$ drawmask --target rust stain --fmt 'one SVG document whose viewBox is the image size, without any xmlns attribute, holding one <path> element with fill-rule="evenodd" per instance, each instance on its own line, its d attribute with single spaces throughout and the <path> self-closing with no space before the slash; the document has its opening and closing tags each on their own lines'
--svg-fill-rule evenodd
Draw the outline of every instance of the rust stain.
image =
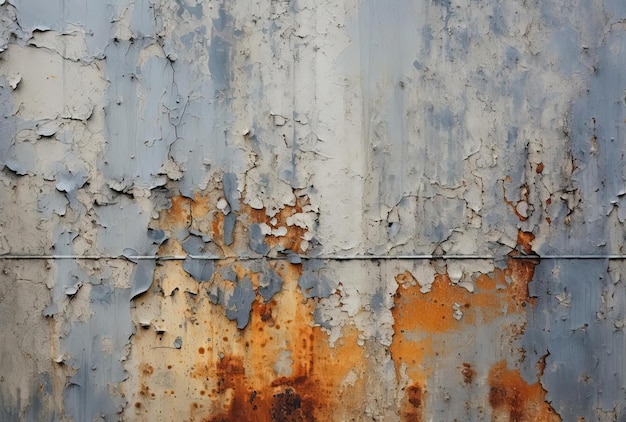
<svg viewBox="0 0 626 422">
<path fill-rule="evenodd" d="M 417 280 L 413 275 L 413 274 L 408 271 L 406 271 L 402 273 L 395 276 L 395 279 L 398 284 L 407 286 L 410 285 L 417 285 L 418 281 Z"/>
<path fill-rule="evenodd" d="M 532 247 L 532 243 L 536 237 L 530 232 L 525 232 L 519 229 L 517 239 L 517 244 L 522 248 L 523 252 L 529 254 L 533 252 Z"/>
<path fill-rule="evenodd" d="M 301 266 L 281 261 L 269 263 L 284 282 L 281 290 L 268 303 L 258 294 L 252 305 L 250 321 L 244 330 L 237 329 L 236 322 L 228 319 L 224 308 L 211 302 L 208 295 L 209 289 L 218 285 L 225 292 L 232 291 L 235 283 L 221 278 L 222 270 L 234 271 L 239 279 L 249 277 L 255 290 L 259 288 L 261 274 L 251 270 L 248 263 L 231 258 L 215 262 L 214 275 L 210 282 L 198 283 L 183 270 L 180 261 L 166 261 L 155 270 L 156 289 L 151 289 L 135 305 L 134 314 L 137 322 L 152 314 L 154 329 L 138 330 L 134 337 L 128 364 L 129 372 L 144 374 L 128 392 L 134 402 L 142 411 L 146 421 L 161 419 L 166 415 L 191 421 L 235 421 L 330 420 L 339 414 L 350 415 L 359 413 L 364 406 L 366 357 L 364 349 L 357 345 L 358 330 L 349 326 L 344 328 L 343 337 L 332 348 L 326 334 L 318 327 L 313 327 L 314 300 L 304 298 L 297 283 L 302 271 Z M 294 207 L 286 207 L 277 214 L 275 222 L 267 218 L 264 210 L 255 210 L 243 205 L 239 214 L 234 244 L 228 249 L 223 242 L 223 213 L 214 210 L 219 196 L 219 192 L 196 196 L 193 200 L 180 197 L 172 198 L 172 208 L 161 213 L 158 227 L 167 230 L 190 229 L 210 235 L 226 256 L 247 240 L 245 225 L 257 222 L 274 223 L 273 227 L 287 226 L 286 236 L 265 236 L 269 245 L 277 245 L 300 252 L 305 229 L 294 225 L 286 226 L 287 218 L 302 211 L 309 199 L 302 197 Z M 182 248 L 177 240 L 171 239 L 162 245 L 159 254 L 182 253 Z M 183 340 L 181 349 L 172 346 L 177 336 Z M 147 405 L 146 399 L 155 397 L 153 391 L 164 392 Z"/>
<path fill-rule="evenodd" d="M 543 173 L 544 169 L 544 164 L 541 162 L 537 164 L 536 169 L 536 173 L 540 174 Z"/>
<path fill-rule="evenodd" d="M 405 397 L 402 409 L 402 417 L 404 421 L 411 422 L 422 422 L 422 415 L 423 391 L 421 386 L 417 383 L 409 386 L 405 389 Z"/>
<path fill-rule="evenodd" d="M 431 333 L 439 333 L 461 328 L 463 324 L 472 324 L 476 322 L 488 322 L 501 315 L 503 304 L 510 304 L 508 312 L 521 312 L 525 302 L 529 302 L 528 293 L 528 284 L 533 278 L 535 262 L 528 260 L 520 260 L 509 258 L 507 269 L 495 269 L 492 275 L 482 274 L 478 276 L 475 283 L 476 289 L 473 293 L 452 283 L 446 274 L 436 275 L 430 292 L 425 294 L 420 292 L 420 285 L 398 288 L 395 296 L 393 313 L 397 330 L 416 329 Z M 454 304 L 459 304 L 464 314 L 462 320 L 458 321 L 453 318 L 452 308 Z M 396 280 L 406 279 L 407 275 L 403 272 Z"/>
<path fill-rule="evenodd" d="M 500 361 L 493 366 L 489 373 L 488 379 L 490 387 L 489 398 L 489 403 L 493 410 L 493 421 L 523 422 L 538 421 L 560 421 L 560 417 L 545 400 L 546 392 L 539 382 L 528 384 L 521 376 L 518 370 L 509 370 L 505 361 Z"/>
<path fill-rule="evenodd" d="M 287 220 L 294 215 L 299 213 L 303 213 L 305 206 L 310 205 L 310 201 L 307 196 L 297 197 L 296 206 L 286 206 L 279 211 L 273 218 L 268 217 L 265 208 L 259 209 L 252 208 L 245 204 L 241 204 L 242 210 L 242 214 L 247 215 L 249 224 L 258 223 L 264 223 L 273 228 L 285 228 L 288 232 L 282 236 L 269 235 L 265 237 L 265 243 L 271 247 L 280 246 L 285 249 L 289 249 L 297 253 L 303 253 L 302 243 L 305 234 L 307 230 L 294 224 L 289 226 Z"/>
<path fill-rule="evenodd" d="M 140 371 L 142 375 L 147 376 L 151 376 L 154 372 L 154 368 L 150 365 L 146 364 L 142 364 L 141 366 L 140 364 Z"/>
<path fill-rule="evenodd" d="M 476 376 L 476 372 L 473 368 L 471 364 L 465 362 L 461 365 L 463 366 L 461 372 L 463 377 L 463 381 L 467 384 L 471 384 Z"/>
<path fill-rule="evenodd" d="M 446 273 L 436 275 L 429 293 L 421 293 L 419 283 L 408 270 L 395 276 L 399 286 L 394 297 L 394 305 L 392 312 L 394 319 L 394 335 L 390 348 L 390 352 L 395 364 L 397 376 L 401 378 L 403 372 L 426 393 L 428 389 L 427 381 L 437 366 L 436 359 L 444 359 L 449 352 L 445 345 L 457 333 L 470 330 L 477 326 L 499 320 L 506 321 L 505 317 L 512 314 L 525 315 L 525 306 L 535 303 L 528 297 L 528 284 L 533 278 L 535 262 L 531 260 L 520 260 L 509 257 L 507 268 L 494 270 L 491 274 L 477 274 L 474 284 L 475 288 L 473 293 L 452 283 Z M 464 363 L 461 370 L 463 381 L 467 384 L 472 384 L 477 372 L 469 363 Z M 454 307 L 458 305 L 463 314 L 459 321 L 453 317 Z M 510 332 L 511 339 L 519 336 L 520 330 Z M 506 326 L 512 325 L 507 321 Z"/>
<path fill-rule="evenodd" d="M 313 417 L 312 417 L 314 409 L 310 401 L 303 401 L 301 397 L 290 388 L 286 388 L 284 391 L 274 394 L 272 402 L 271 419 L 272 421 L 281 422 L 294 421 L 303 422 L 314 421 Z"/>
<path fill-rule="evenodd" d="M 234 271 L 238 279 L 249 278 L 254 289 L 260 288 L 261 274 L 252 270 L 249 264 L 234 257 L 215 262 L 214 277 L 208 282 L 198 283 L 184 271 L 180 261 L 166 261 L 155 270 L 155 288 L 143 295 L 133 311 L 138 324 L 149 316 L 155 329 L 138 330 L 134 337 L 127 369 L 140 375 L 129 388 L 129 419 L 141 412 L 146 421 L 162 419 L 165 415 L 191 421 L 288 421 L 343 420 L 362 414 L 367 399 L 366 382 L 368 363 L 367 349 L 357 344 L 359 332 L 352 324 L 344 326 L 339 341 L 331 347 L 327 334 L 319 327 L 312 326 L 315 300 L 305 298 L 297 285 L 303 267 L 283 261 L 269 263 L 284 282 L 281 290 L 267 303 L 258 293 L 253 303 L 249 322 L 245 329 L 239 331 L 235 321 L 228 320 L 224 307 L 209 301 L 209 290 L 217 286 L 224 292 L 232 292 L 235 283 L 222 278 L 223 270 Z M 408 377 L 403 396 L 397 403 L 398 415 L 406 420 L 422 421 L 429 380 L 435 368 L 437 356 L 446 357 L 441 344 L 460 331 L 501 318 L 504 312 L 523 314 L 528 299 L 528 285 L 534 273 L 534 261 L 509 258 L 508 268 L 495 270 L 490 274 L 476 274 L 474 293 L 452 284 L 447 274 L 436 275 L 430 293 L 422 294 L 416 278 L 407 270 L 395 278 L 400 285 L 394 299 L 394 334 L 390 350 L 398 378 Z M 265 243 L 301 253 L 306 230 L 295 225 L 287 226 L 287 219 L 304 210 L 309 203 L 307 197 L 299 197 L 296 205 L 283 207 L 274 218 L 267 217 L 265 209 L 255 210 L 242 203 L 230 248 L 223 244 L 224 214 L 215 207 L 222 192 L 216 191 L 190 198 L 172 197 L 172 208 L 161 213 L 157 227 L 167 230 L 190 229 L 210 236 L 226 256 L 233 256 L 235 251 L 247 246 L 246 228 L 252 223 L 264 223 L 273 228 L 286 227 L 285 236 L 265 236 Z M 176 239 L 170 239 L 161 246 L 160 254 L 181 254 L 183 248 Z M 532 250 L 533 234 L 519 231 L 518 243 L 525 254 Z M 476 369 L 464 362 L 460 373 L 465 384 L 475 383 Z M 460 305 L 464 316 L 458 322 L 453 316 L 453 306 Z M 181 348 L 172 347 L 177 336 L 183 340 Z M 495 371 L 494 379 L 501 379 L 503 371 Z M 491 404 L 500 413 L 504 406 Z M 505 407 L 512 392 L 504 398 Z"/>
<path fill-rule="evenodd" d="M 517 211 L 517 206 L 514 202 L 507 199 L 505 185 L 502 186 L 503 192 L 502 191 L 504 203 L 508 205 L 521 222 L 527 221 L 528 217 L 524 216 Z M 520 188 L 522 192 L 523 201 L 528 201 L 529 190 L 527 185 L 522 185 Z M 506 176 L 504 180 L 506 182 L 511 182 L 510 176 Z"/>
<path fill-rule="evenodd" d="M 530 298 L 529 295 L 528 285 L 532 281 L 537 261 L 532 259 L 520 259 L 508 258 L 508 267 L 504 271 L 505 275 L 510 278 L 510 282 L 509 289 L 510 295 L 508 296 L 510 304 L 515 307 L 516 311 L 522 312 L 522 308 L 529 304 L 534 306 L 536 302 L 536 298 Z"/>
<path fill-rule="evenodd" d="M 312 304 L 305 300 L 295 285 L 300 270 L 298 266 L 286 264 L 276 270 L 283 276 L 291 280 L 289 287 L 274 300 L 267 304 L 255 302 L 249 327 L 235 334 L 233 351 L 241 348 L 240 355 L 227 355 L 218 359 L 213 376 L 210 364 L 204 365 L 203 369 L 192 373 L 192 378 L 204 377 L 208 380 L 217 375 L 218 385 L 212 396 L 218 399 L 221 411 L 198 420 L 207 421 L 258 421 L 325 420 L 331 416 L 333 407 L 339 405 L 331 397 L 341 397 L 341 383 L 350 369 L 363 364 L 362 352 L 356 353 L 356 332 L 352 337 L 354 347 L 341 345 L 335 348 L 329 346 L 326 335 L 317 327 L 310 326 Z M 291 366 L 293 373 L 289 376 L 276 376 L 271 366 L 280 351 L 286 349 L 290 351 L 293 362 Z M 272 308 L 284 306 L 275 319 L 271 316 Z M 271 321 L 280 321 L 286 328 L 282 330 L 271 325 Z"/>
<path fill-rule="evenodd" d="M 235 250 L 239 247 L 244 247 L 247 240 L 247 226 L 256 223 L 266 223 L 270 228 L 286 230 L 285 235 L 266 235 L 264 241 L 268 246 L 273 247 L 279 246 L 284 249 L 289 249 L 297 253 L 304 253 L 302 245 L 307 229 L 294 224 L 289 225 L 287 220 L 296 214 L 305 212 L 304 207 L 311 204 L 308 196 L 298 196 L 295 206 L 284 206 L 272 219 L 266 215 L 266 209 L 255 209 L 246 204 L 241 203 L 233 233 L 233 243 L 225 246 L 224 237 L 224 214 L 216 208 L 222 193 L 219 189 L 209 192 L 195 194 L 194 199 L 178 196 L 171 198 L 171 207 L 161 213 L 159 220 L 159 228 L 168 230 L 191 229 L 211 236 L 212 240 L 222 251 L 225 256 L 231 256 L 236 255 Z"/>
<path fill-rule="evenodd" d="M 191 200 L 182 196 L 175 196 L 171 198 L 171 207 L 168 209 L 161 212 L 160 220 L 161 226 L 165 228 L 176 229 L 184 228 L 189 226 L 191 222 Z"/>
</svg>

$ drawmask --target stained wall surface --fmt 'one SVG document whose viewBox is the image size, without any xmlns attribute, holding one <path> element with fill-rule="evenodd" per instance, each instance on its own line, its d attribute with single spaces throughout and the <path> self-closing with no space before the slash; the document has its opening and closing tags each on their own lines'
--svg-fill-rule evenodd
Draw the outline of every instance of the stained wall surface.
<svg viewBox="0 0 626 422">
<path fill-rule="evenodd" d="M 626 421 L 626 305 L 624 248 L 626 205 L 626 3 L 621 0 L 344 0 L 199 0 L 0 0 L 0 421 L 396 421 Z"/>
</svg>

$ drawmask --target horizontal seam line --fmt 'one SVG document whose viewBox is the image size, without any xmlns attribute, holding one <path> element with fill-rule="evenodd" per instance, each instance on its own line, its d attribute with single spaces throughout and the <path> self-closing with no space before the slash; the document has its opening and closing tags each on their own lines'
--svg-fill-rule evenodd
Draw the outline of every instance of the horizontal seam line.
<svg viewBox="0 0 626 422">
<path fill-rule="evenodd" d="M 114 260 L 118 259 L 133 260 L 179 261 L 188 259 L 221 261 L 222 260 L 290 260 L 296 257 L 303 260 L 334 260 L 338 261 L 361 260 L 435 260 L 439 259 L 448 260 L 475 260 L 517 259 L 557 260 L 580 259 L 587 260 L 600 259 L 619 260 L 626 259 L 626 255 L 613 254 L 609 255 L 504 255 L 500 256 L 490 255 L 402 255 L 395 256 L 391 255 L 366 255 L 344 256 L 337 255 L 303 256 L 297 254 L 273 257 L 261 256 L 222 256 L 188 255 L 163 256 L 155 255 L 120 256 L 110 255 L 40 255 L 18 254 L 0 255 L 0 260 L 38 260 L 54 259 L 63 260 L 68 259 L 85 260 Z"/>
</svg>

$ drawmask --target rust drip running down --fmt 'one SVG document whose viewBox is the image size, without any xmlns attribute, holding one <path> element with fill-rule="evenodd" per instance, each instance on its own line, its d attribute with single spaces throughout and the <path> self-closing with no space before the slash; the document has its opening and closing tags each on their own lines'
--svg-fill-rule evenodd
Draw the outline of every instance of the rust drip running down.
<svg viewBox="0 0 626 422">
<path fill-rule="evenodd" d="M 546 392 L 539 382 L 532 384 L 525 383 L 518 370 L 509 370 L 505 361 L 500 361 L 491 368 L 488 378 L 490 387 L 489 396 L 489 403 L 493 410 L 493 421 L 523 422 L 538 421 L 555 422 L 561 420 L 549 403 L 545 401 Z"/>
</svg>

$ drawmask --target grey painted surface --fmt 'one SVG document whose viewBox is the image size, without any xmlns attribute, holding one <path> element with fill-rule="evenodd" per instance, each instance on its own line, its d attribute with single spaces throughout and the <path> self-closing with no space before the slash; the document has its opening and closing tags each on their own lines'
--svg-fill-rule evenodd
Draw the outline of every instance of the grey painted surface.
<svg viewBox="0 0 626 422">
<path fill-rule="evenodd" d="M 540 255 L 624 254 L 626 105 L 626 4 L 617 0 L 520 2 L 480 1 L 351 1 L 335 4 L 307 1 L 74 1 L 42 2 L 13 0 L 0 2 L 0 254 L 104 256 L 100 259 L 3 260 L 0 281 L 0 420 L 105 420 L 155 418 L 132 410 L 142 383 L 137 362 L 173 348 L 183 351 L 196 344 L 181 327 L 162 333 L 167 314 L 193 320 L 196 310 L 170 311 L 180 298 L 208 299 L 242 336 L 253 326 L 255 309 L 295 293 L 283 264 L 297 269 L 297 288 L 311 310 L 310 323 L 321 327 L 331 345 L 339 345 L 354 327 L 360 352 L 367 357 L 340 385 L 368 385 L 367 392 L 352 394 L 363 406 L 341 407 L 333 418 L 402 420 L 406 388 L 421 383 L 420 414 L 424 420 L 522 418 L 495 405 L 492 374 L 499 361 L 545 393 L 538 405 L 551 407 L 563 420 L 623 420 L 626 416 L 625 298 L 622 260 L 543 259 L 534 267 L 523 310 L 507 302 L 498 307 L 497 317 L 463 321 L 474 311 L 455 305 L 448 314 L 458 320 L 453 331 L 429 332 L 418 323 L 402 335 L 431 343 L 422 380 L 397 360 L 398 293 L 405 290 L 397 275 L 409 271 L 424 301 L 437 294 L 439 283 L 448 283 L 455 295 L 475 294 L 467 303 L 480 308 L 480 275 L 493 277 L 513 267 L 506 255 L 528 251 L 517 235 L 532 237 L 532 251 Z M 490 260 L 339 261 L 298 257 L 433 254 L 489 254 Z M 298 359 L 286 344 L 268 365 L 278 377 L 291 375 Z M 142 349 L 141 331 L 148 326 L 168 340 L 168 349 Z M 463 385 L 457 369 L 471 360 L 477 380 Z M 136 256 L 177 255 L 176 265 Z M 513 288 L 517 275 L 508 272 L 499 290 Z M 197 260 L 186 255 L 221 257 L 227 261 Z M 522 334 L 506 328 L 526 324 Z"/>
</svg>

